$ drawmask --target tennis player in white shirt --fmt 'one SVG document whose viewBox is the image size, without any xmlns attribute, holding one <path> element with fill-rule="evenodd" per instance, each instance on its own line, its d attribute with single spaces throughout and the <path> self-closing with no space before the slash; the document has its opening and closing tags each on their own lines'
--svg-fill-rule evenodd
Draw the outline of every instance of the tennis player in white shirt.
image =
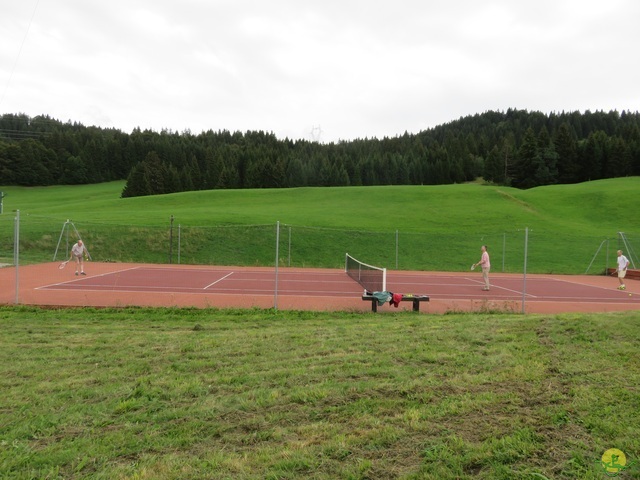
<svg viewBox="0 0 640 480">
<path fill-rule="evenodd" d="M 71 250 L 71 255 L 69 261 L 75 259 L 76 264 L 76 268 L 75 275 L 87 275 L 84 271 L 84 265 L 83 261 L 86 256 L 87 260 L 89 257 L 88 252 L 82 240 L 78 240 L 78 242 L 74 244 Z"/>
</svg>

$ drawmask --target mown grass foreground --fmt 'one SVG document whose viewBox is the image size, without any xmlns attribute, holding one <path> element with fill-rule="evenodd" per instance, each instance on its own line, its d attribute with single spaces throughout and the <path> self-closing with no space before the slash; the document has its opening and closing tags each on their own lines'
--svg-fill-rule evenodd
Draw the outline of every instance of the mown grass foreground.
<svg viewBox="0 0 640 480">
<path fill-rule="evenodd" d="M 4 478 L 203 479 L 337 479 L 452 479 L 456 478 L 511 479 L 604 479 L 600 460 L 605 451 L 614 447 L 624 452 L 630 464 L 640 456 L 640 361 L 640 312 L 600 315 L 459 315 L 373 314 L 211 310 L 138 309 L 117 310 L 42 310 L 20 307 L 4 307 L 0 309 L 0 470 Z M 631 479 L 640 472 L 636 464 L 619 476 Z"/>
</svg>

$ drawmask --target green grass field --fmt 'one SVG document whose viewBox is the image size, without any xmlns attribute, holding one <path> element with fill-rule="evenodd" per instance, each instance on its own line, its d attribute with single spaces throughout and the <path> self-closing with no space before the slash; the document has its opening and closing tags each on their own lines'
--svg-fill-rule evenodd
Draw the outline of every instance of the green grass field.
<svg viewBox="0 0 640 480">
<path fill-rule="evenodd" d="M 0 218 L 0 262 L 12 263 L 15 211 L 20 209 L 20 243 L 21 263 L 51 261 L 58 247 L 65 252 L 75 239 L 73 230 L 63 228 L 69 218 L 89 247 L 94 260 L 169 263 L 245 265 L 274 265 L 276 256 L 276 222 L 280 222 L 279 262 L 282 266 L 341 267 L 346 252 L 366 262 L 393 269 L 462 271 L 479 256 L 479 246 L 488 243 L 495 271 L 520 272 L 524 270 L 524 252 L 527 247 L 527 270 L 536 273 L 584 273 L 592 263 L 591 273 L 598 273 L 615 264 L 615 251 L 619 246 L 617 232 L 625 232 L 640 252 L 640 222 L 634 213 L 640 209 L 640 178 L 634 177 L 572 185 L 543 187 L 525 191 L 476 183 L 444 186 L 404 186 L 201 191 L 161 196 L 120 199 L 123 182 L 86 186 L 34 188 L 1 187 L 7 194 L 4 213 Z"/>
<path fill-rule="evenodd" d="M 416 315 L 408 312 L 388 315 L 335 313 L 150 309 L 102 310 L 44 310 L 0 306 L 0 477 L 15 479 L 391 479 L 606 479 L 600 461 L 605 451 L 615 447 L 626 454 L 630 468 L 618 478 L 638 478 L 640 447 L 639 391 L 640 315 L 636 312 L 602 315 Z"/>
</svg>

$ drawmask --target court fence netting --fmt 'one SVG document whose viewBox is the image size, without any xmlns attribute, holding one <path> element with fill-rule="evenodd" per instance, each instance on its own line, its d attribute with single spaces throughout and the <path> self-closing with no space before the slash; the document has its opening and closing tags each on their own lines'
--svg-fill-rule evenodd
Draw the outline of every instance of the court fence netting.
<svg viewBox="0 0 640 480">
<path fill-rule="evenodd" d="M 623 250 L 632 263 L 632 268 L 639 268 L 640 233 L 614 232 L 609 236 L 588 236 L 562 232 L 523 228 L 502 232 L 470 232 L 463 229 L 454 233 L 419 231 L 368 231 L 295 225 L 280 223 L 249 225 L 185 225 L 172 217 L 164 225 L 117 224 L 25 214 L 16 211 L 0 215 L 0 265 L 7 268 L 39 263 L 58 262 L 69 258 L 72 245 L 81 237 L 87 247 L 92 261 L 127 263 L 239 266 L 326 268 L 345 269 L 345 251 L 362 262 L 391 270 L 463 272 L 480 259 L 480 245 L 487 245 L 490 252 L 493 272 L 520 273 L 599 274 L 616 265 L 616 250 Z"/>
</svg>

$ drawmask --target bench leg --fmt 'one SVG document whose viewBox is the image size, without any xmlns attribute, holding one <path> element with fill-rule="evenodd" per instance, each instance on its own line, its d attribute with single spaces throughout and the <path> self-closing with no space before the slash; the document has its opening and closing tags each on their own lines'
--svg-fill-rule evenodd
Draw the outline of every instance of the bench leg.
<svg viewBox="0 0 640 480">
<path fill-rule="evenodd" d="M 377 312 L 377 305 L 378 303 L 376 299 L 375 299 L 373 300 L 372 301 L 372 312 Z"/>
<path fill-rule="evenodd" d="M 413 302 L 413 311 L 415 312 L 419 312 L 419 301 L 416 299 L 414 299 Z"/>
</svg>

